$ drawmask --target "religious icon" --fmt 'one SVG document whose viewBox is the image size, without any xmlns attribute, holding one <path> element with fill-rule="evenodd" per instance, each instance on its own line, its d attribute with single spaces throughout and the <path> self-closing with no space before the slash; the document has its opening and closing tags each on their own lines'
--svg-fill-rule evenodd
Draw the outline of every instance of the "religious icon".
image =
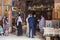
<svg viewBox="0 0 60 40">
<path fill-rule="evenodd" d="M 52 20 L 47 20 L 46 23 L 46 27 L 52 27 Z"/>
</svg>

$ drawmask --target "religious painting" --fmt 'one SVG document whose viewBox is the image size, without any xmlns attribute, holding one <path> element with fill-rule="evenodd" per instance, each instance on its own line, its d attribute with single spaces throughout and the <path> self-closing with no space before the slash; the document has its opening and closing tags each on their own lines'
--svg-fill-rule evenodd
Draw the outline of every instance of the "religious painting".
<svg viewBox="0 0 60 40">
<path fill-rule="evenodd" d="M 12 11 L 12 15 L 14 19 L 16 17 L 18 13 L 14 11 Z"/>
<path fill-rule="evenodd" d="M 52 20 L 52 14 L 50 10 L 48 13 L 47 11 L 47 14 L 48 20 Z"/>
<path fill-rule="evenodd" d="M 52 20 L 52 24 L 54 28 L 59 28 L 59 20 Z"/>
<path fill-rule="evenodd" d="M 55 14 L 58 15 L 57 19 L 60 19 L 60 0 L 55 0 Z"/>
<path fill-rule="evenodd" d="M 52 27 L 52 20 L 46 20 L 46 27 Z"/>
<path fill-rule="evenodd" d="M 54 15 L 54 19 L 58 19 L 58 12 L 55 12 Z"/>
<path fill-rule="evenodd" d="M 21 4 L 20 5 L 20 0 L 12 0 L 12 6 L 18 6 L 18 8 Z"/>
<path fill-rule="evenodd" d="M 58 14 L 58 19 L 60 19 L 60 6 L 58 4 L 57 8 Z"/>
<path fill-rule="evenodd" d="M 8 11 L 12 11 L 12 6 L 4 6 L 4 15 L 7 16 L 8 16 Z"/>
</svg>

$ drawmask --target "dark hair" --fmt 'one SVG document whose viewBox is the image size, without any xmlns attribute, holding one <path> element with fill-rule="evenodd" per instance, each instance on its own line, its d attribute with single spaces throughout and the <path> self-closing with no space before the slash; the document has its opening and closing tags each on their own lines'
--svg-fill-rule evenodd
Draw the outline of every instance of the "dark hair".
<svg viewBox="0 0 60 40">
<path fill-rule="evenodd" d="M 7 20 L 8 17 L 6 17 L 5 20 L 6 21 L 8 22 L 8 18 Z"/>
<path fill-rule="evenodd" d="M 44 17 L 44 14 L 42 14 L 40 15 Z"/>
<path fill-rule="evenodd" d="M 17 13 L 17 16 L 21 16 L 21 14 Z"/>
<path fill-rule="evenodd" d="M 18 14 L 18 16 L 21 16 L 21 14 Z"/>
<path fill-rule="evenodd" d="M 32 15 L 35 15 L 35 13 L 36 12 L 32 11 Z"/>
</svg>

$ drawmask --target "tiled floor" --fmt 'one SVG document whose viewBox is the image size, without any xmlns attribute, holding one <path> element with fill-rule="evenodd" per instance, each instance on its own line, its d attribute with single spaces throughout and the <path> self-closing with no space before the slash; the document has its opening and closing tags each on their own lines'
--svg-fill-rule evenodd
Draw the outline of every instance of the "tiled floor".
<svg viewBox="0 0 60 40">
<path fill-rule="evenodd" d="M 35 37 L 36 38 L 29 38 L 25 36 L 18 36 L 10 34 L 9 36 L 0 36 L 0 40 L 43 40 L 43 39 Z"/>
</svg>

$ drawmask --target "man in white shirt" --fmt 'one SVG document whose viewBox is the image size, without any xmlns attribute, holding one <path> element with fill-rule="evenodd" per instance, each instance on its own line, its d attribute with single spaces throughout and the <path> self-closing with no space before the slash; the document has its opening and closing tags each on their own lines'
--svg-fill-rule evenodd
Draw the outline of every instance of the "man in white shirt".
<svg viewBox="0 0 60 40">
<path fill-rule="evenodd" d="M 27 32 L 26 33 L 28 37 L 29 35 L 29 25 L 28 20 L 30 17 L 30 13 L 26 19 L 27 27 Z"/>
</svg>

